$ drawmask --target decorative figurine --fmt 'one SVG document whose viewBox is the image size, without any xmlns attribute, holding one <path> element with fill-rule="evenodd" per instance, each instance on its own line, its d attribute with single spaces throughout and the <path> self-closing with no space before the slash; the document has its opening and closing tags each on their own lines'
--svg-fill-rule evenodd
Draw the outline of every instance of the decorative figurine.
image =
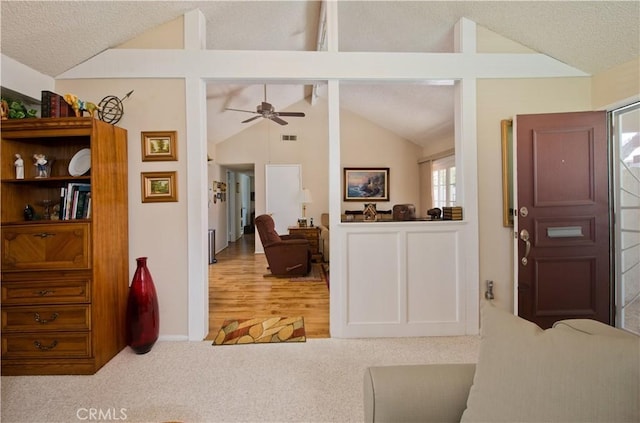
<svg viewBox="0 0 640 423">
<path fill-rule="evenodd" d="M 9 118 L 9 106 L 7 101 L 3 99 L 1 100 L 0 101 L 0 116 L 1 120 L 5 120 Z"/>
<path fill-rule="evenodd" d="M 376 204 L 374 203 L 365 203 L 364 206 L 364 213 L 363 211 L 365 221 L 373 221 L 377 220 L 377 215 Z"/>
<path fill-rule="evenodd" d="M 32 156 L 36 162 L 34 164 L 37 168 L 37 174 L 36 178 L 44 178 L 48 177 L 46 165 L 48 161 L 45 155 L 36 153 Z"/>
<path fill-rule="evenodd" d="M 25 222 L 26 221 L 31 221 L 35 219 L 35 212 L 32 206 L 28 204 L 26 204 L 23 213 Z"/>
<path fill-rule="evenodd" d="M 87 111 L 91 117 L 94 117 L 96 111 L 101 110 L 96 104 L 89 102 L 84 101 L 79 99 L 76 95 L 72 94 L 64 94 L 64 100 L 73 108 L 76 117 L 82 117 L 84 111 Z"/>
<path fill-rule="evenodd" d="M 15 154 L 16 159 L 14 163 L 16 174 L 16 179 L 24 179 L 24 162 L 20 154 Z"/>
<path fill-rule="evenodd" d="M 430 216 L 431 220 L 436 220 L 440 219 L 442 212 L 443 211 L 439 208 L 434 208 L 427 210 L 427 214 Z"/>
</svg>

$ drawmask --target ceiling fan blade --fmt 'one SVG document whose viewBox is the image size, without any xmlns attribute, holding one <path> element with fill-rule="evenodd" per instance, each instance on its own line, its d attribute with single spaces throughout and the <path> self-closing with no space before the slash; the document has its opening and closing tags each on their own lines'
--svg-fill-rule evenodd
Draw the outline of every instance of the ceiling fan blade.
<svg viewBox="0 0 640 423">
<path fill-rule="evenodd" d="M 305 113 L 301 112 L 278 112 L 279 117 L 280 116 L 299 117 L 305 117 Z"/>
<path fill-rule="evenodd" d="M 281 119 L 277 116 L 272 116 L 268 118 L 275 122 L 281 125 L 286 125 L 289 123 Z"/>
<path fill-rule="evenodd" d="M 245 120 L 240 123 L 247 123 L 252 121 L 261 117 L 260 115 L 256 116 L 255 116 Z"/>
<path fill-rule="evenodd" d="M 240 109 L 229 108 L 225 108 L 225 110 L 234 111 L 236 111 L 250 113 L 256 114 L 257 113 L 256 111 L 252 111 Z"/>
</svg>

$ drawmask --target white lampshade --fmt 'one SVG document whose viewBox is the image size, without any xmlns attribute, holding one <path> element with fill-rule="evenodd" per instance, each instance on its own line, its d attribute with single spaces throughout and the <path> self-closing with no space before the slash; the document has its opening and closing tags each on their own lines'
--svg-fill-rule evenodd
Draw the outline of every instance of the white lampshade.
<svg viewBox="0 0 640 423">
<path fill-rule="evenodd" d="M 306 188 L 303 188 L 302 192 L 301 190 L 301 195 L 300 200 L 301 198 L 301 203 L 305 204 L 309 204 L 312 203 L 312 196 L 310 190 Z"/>
</svg>

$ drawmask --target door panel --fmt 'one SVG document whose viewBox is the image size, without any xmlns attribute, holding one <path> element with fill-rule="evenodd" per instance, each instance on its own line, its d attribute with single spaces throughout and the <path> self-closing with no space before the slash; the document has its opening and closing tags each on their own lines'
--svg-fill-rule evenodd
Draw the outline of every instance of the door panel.
<svg viewBox="0 0 640 423">
<path fill-rule="evenodd" d="M 605 112 L 581 112 L 575 113 L 529 115 L 517 116 L 517 159 L 518 227 L 520 239 L 518 243 L 518 311 L 520 316 L 536 323 L 544 328 L 550 327 L 555 321 L 570 318 L 590 318 L 611 324 L 610 243 L 606 116 Z"/>
<path fill-rule="evenodd" d="M 292 164 L 276 165 L 270 164 L 266 166 L 266 212 L 272 215 L 275 225 L 276 232 L 280 234 L 287 234 L 289 226 L 297 225 L 297 220 L 301 215 L 301 208 L 300 195 L 302 188 L 302 174 L 301 165 L 297 164 Z"/>
</svg>

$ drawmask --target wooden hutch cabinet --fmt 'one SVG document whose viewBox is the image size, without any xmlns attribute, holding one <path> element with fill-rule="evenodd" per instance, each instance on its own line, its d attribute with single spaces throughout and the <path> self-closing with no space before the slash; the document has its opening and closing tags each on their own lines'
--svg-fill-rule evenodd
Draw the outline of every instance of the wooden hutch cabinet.
<svg viewBox="0 0 640 423">
<path fill-rule="evenodd" d="M 125 347 L 125 320 L 129 278 L 128 252 L 127 131 L 94 118 L 68 118 L 2 120 L 0 153 L 1 215 L 1 305 L 2 375 L 87 374 L 93 374 Z M 49 200 L 59 205 L 63 189 L 67 195 L 69 184 L 81 184 L 91 188 L 86 199 L 87 213 L 64 219 L 54 213 L 51 220 L 43 220 L 43 200 Z M 69 165 L 75 154 L 84 149 L 90 149 L 90 171 L 80 176 L 70 176 Z M 38 179 L 33 154 L 43 154 L 52 161 L 50 176 Z M 16 179 L 15 154 L 20 154 L 24 162 L 24 179 Z M 28 203 L 35 212 L 35 220 L 25 220 L 24 210 Z"/>
</svg>

